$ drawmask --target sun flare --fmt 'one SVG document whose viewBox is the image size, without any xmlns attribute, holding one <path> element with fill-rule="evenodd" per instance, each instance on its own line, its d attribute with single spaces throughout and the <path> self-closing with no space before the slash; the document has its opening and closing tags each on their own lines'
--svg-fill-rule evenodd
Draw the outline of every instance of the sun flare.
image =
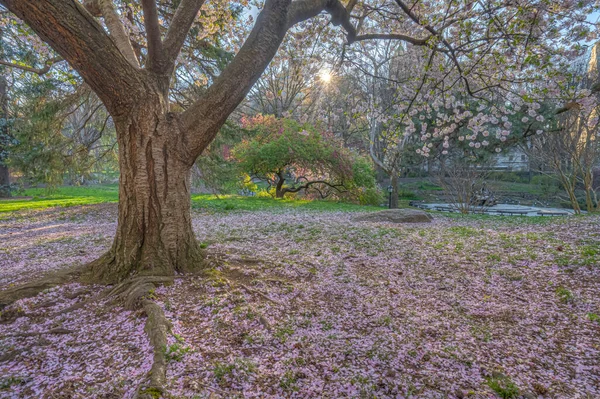
<svg viewBox="0 0 600 399">
<path fill-rule="evenodd" d="M 325 83 L 330 83 L 332 79 L 332 76 L 331 71 L 327 70 L 321 70 L 319 74 L 319 78 Z"/>
</svg>

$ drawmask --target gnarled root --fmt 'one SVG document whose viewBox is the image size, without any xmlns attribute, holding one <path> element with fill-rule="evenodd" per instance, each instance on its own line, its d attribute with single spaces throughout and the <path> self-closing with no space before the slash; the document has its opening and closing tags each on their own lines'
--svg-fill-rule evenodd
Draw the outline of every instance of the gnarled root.
<svg viewBox="0 0 600 399">
<path fill-rule="evenodd" d="M 37 280 L 17 286 L 8 289 L 0 292 L 0 310 L 20 299 L 32 297 L 47 289 L 66 283 L 74 281 L 79 278 L 84 270 L 82 266 L 53 273 L 52 274 Z"/>
<path fill-rule="evenodd" d="M 149 373 L 148 381 L 139 387 L 136 397 L 139 399 L 154 399 L 163 392 L 166 381 L 166 375 L 167 363 L 165 351 L 167 346 L 167 339 L 172 327 L 171 323 L 167 320 L 161 307 L 150 299 L 148 298 L 148 294 L 152 293 L 158 283 L 173 283 L 173 278 L 157 276 L 144 276 L 129 280 L 113 287 L 109 295 L 114 295 L 123 300 L 126 308 L 131 309 L 141 308 L 147 316 L 147 318 L 144 330 L 148 336 L 153 350 L 153 364 Z"/>
</svg>

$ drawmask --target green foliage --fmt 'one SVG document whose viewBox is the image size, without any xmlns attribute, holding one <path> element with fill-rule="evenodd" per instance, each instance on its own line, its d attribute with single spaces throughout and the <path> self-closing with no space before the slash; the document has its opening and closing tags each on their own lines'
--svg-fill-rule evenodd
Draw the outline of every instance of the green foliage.
<svg viewBox="0 0 600 399">
<path fill-rule="evenodd" d="M 593 313 L 588 313 L 587 316 L 590 321 L 599 323 L 600 325 L 600 315 Z"/>
<path fill-rule="evenodd" d="M 293 335 L 294 331 L 294 330 L 291 326 L 287 325 L 284 325 L 279 327 L 273 335 L 277 338 L 283 343 L 286 342 L 288 336 L 289 336 Z"/>
<path fill-rule="evenodd" d="M 182 360 L 185 355 L 191 350 L 190 348 L 185 346 L 179 341 L 174 343 L 167 346 L 164 351 L 167 362 L 174 361 L 178 362 Z"/>
<path fill-rule="evenodd" d="M 225 378 L 233 376 L 235 370 L 237 374 L 247 375 L 255 372 L 256 368 L 256 364 L 247 359 L 237 358 L 231 363 L 220 362 L 216 362 L 213 371 L 216 380 L 220 383 L 224 382 Z"/>
<path fill-rule="evenodd" d="M 299 389 L 296 384 L 298 380 L 297 374 L 293 371 L 289 370 L 284 373 L 284 375 L 280 378 L 279 385 L 283 390 L 291 392 L 298 391 Z"/>
<path fill-rule="evenodd" d="M 229 157 L 229 149 L 239 143 L 242 132 L 229 123 L 222 127 L 215 139 L 197 160 L 195 164 L 195 172 L 193 175 L 195 185 L 203 185 L 215 194 L 234 194 L 238 189 L 252 188 L 244 175 L 241 184 L 240 179 L 241 172 L 236 163 Z"/>
<path fill-rule="evenodd" d="M 519 389 L 508 377 L 501 375 L 487 379 L 487 384 L 495 393 L 503 399 L 508 399 L 517 398 L 519 394 Z"/>
<path fill-rule="evenodd" d="M 408 199 L 415 199 L 418 197 L 417 194 L 410 190 L 400 189 L 398 192 L 398 194 L 399 198 Z"/>
<path fill-rule="evenodd" d="M 516 173 L 512 172 L 490 172 L 487 177 L 490 180 L 495 180 L 509 182 L 517 183 L 521 183 L 525 182 L 523 178 Z"/>
<path fill-rule="evenodd" d="M 367 188 L 359 191 L 358 197 L 358 201 L 360 205 L 378 206 L 385 201 L 385 195 L 383 191 L 378 187 L 370 187 L 372 188 Z"/>
<path fill-rule="evenodd" d="M 563 303 L 568 303 L 572 301 L 573 301 L 574 297 L 573 293 L 568 289 L 563 287 L 560 287 L 556 289 L 556 294 L 559 298 L 559 300 Z"/>
<path fill-rule="evenodd" d="M 115 129 L 109 121 L 108 115 L 97 98 L 84 89 L 79 90 L 75 82 L 65 89 L 62 82 L 47 79 L 33 84 L 15 95 L 20 95 L 22 103 L 15 109 L 11 131 L 14 142 L 11 146 L 7 162 L 11 167 L 20 171 L 25 179 L 33 183 L 41 183 L 55 187 L 61 185 L 64 181 L 79 182 L 90 177 L 92 173 L 106 172 L 114 174 L 118 169 Z"/>
<path fill-rule="evenodd" d="M 149 387 L 141 390 L 140 389 L 140 393 L 149 395 L 151 397 L 154 399 L 158 399 L 162 396 L 163 392 L 159 389 L 154 387 Z"/>
<path fill-rule="evenodd" d="M 243 141 L 234 148 L 233 153 L 239 163 L 240 169 L 249 174 L 259 177 L 274 186 L 283 179 L 283 188 L 295 192 L 303 190 L 307 193 L 330 195 L 340 198 L 350 198 L 366 203 L 374 203 L 375 191 L 364 192 L 375 187 L 375 180 L 373 168 L 369 160 L 345 148 L 332 137 L 322 133 L 309 124 L 301 124 L 291 119 L 277 119 L 273 117 L 260 115 L 253 118 L 243 120 L 243 126 L 252 132 L 250 138 Z"/>
<path fill-rule="evenodd" d="M 22 384 L 24 382 L 22 378 L 20 377 L 14 377 L 10 376 L 12 377 L 7 377 L 0 380 L 0 391 L 5 390 L 9 388 L 14 385 Z"/>
<path fill-rule="evenodd" d="M 561 188 L 561 186 L 558 180 L 550 176 L 542 175 L 536 175 L 531 180 L 531 184 L 539 187 L 540 191 L 543 195 L 550 195 L 555 194 L 559 192 Z"/>
</svg>

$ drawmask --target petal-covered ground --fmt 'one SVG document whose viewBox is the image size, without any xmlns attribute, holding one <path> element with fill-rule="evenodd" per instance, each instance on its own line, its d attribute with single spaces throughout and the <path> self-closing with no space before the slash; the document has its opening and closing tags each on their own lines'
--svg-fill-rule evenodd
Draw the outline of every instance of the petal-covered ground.
<svg viewBox="0 0 600 399">
<path fill-rule="evenodd" d="M 131 398 L 152 365 L 152 351 L 144 330 L 145 319 L 136 314 L 110 304 L 108 300 L 97 301 L 80 308 L 64 312 L 102 289 L 102 287 L 70 284 L 50 289 L 35 297 L 17 301 L 3 310 L 0 325 L 0 398 Z"/>
<path fill-rule="evenodd" d="M 167 397 L 173 398 L 457 398 L 600 398 L 600 218 L 438 217 L 430 224 L 398 225 L 354 221 L 355 213 L 289 211 L 194 214 L 194 230 L 217 266 L 205 278 L 182 276 L 171 286 L 159 288 L 150 296 L 160 304 L 175 327 L 165 352 L 169 361 Z M 50 398 L 62 383 L 77 397 L 122 397 L 135 389 L 150 366 L 150 351 L 143 332 L 143 317 L 98 303 L 59 317 L 29 317 L 37 305 L 57 301 L 40 309 L 49 314 L 93 293 L 69 299 L 79 286 L 70 284 L 17 304 L 24 315 L 0 326 L 0 397 L 39 397 L 20 394 L 25 389 L 38 389 Z M 69 210 L 63 215 L 39 212 L 0 221 L 1 244 L 6 253 L 0 255 L 0 282 L 16 282 L 41 272 L 88 260 L 108 247 L 114 227 L 114 208 L 104 205 L 86 208 L 87 215 L 80 216 L 81 208 Z M 47 332 L 60 327 L 70 332 L 22 337 L 6 336 L 20 331 Z M 48 242 L 41 230 L 60 232 L 61 238 Z M 73 348 L 65 343 L 93 341 L 95 346 Z M 6 354 L 25 348 L 18 356 L 6 361 Z M 105 381 L 89 370 L 103 370 Z M 37 257 L 36 247 L 44 248 L 45 257 Z M 86 396 L 80 390 L 84 383 L 91 389 Z M 112 327 L 109 339 L 102 334 Z M 110 308 L 110 316 L 101 313 Z"/>
</svg>

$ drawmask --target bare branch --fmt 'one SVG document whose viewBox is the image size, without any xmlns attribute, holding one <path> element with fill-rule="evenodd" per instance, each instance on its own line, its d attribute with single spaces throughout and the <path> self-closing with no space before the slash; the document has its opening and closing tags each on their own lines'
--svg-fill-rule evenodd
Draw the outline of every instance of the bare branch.
<svg viewBox="0 0 600 399">
<path fill-rule="evenodd" d="M 129 63 L 135 67 L 139 67 L 139 64 L 134 52 L 129 37 L 124 28 L 114 7 L 112 0 L 96 0 L 110 34 L 118 48 Z"/>
<path fill-rule="evenodd" d="M 163 57 L 163 49 L 159 26 L 157 9 L 155 0 L 141 0 L 144 16 L 144 25 L 146 30 L 148 47 L 148 68 L 155 71 L 161 64 Z"/>
<path fill-rule="evenodd" d="M 374 33 L 372 34 L 365 34 L 356 36 L 354 39 L 355 42 L 369 40 L 398 40 L 410 43 L 414 45 L 421 46 L 427 45 L 428 40 L 431 36 L 421 39 L 414 38 L 406 35 L 400 34 L 392 34 Z"/>
<path fill-rule="evenodd" d="M 204 0 L 182 0 L 169 26 L 163 45 L 165 52 L 165 63 L 164 67 L 168 69 L 163 72 L 169 73 L 174 67 L 175 61 L 180 52 L 191 27 L 200 9 L 204 3 Z"/>
<path fill-rule="evenodd" d="M 13 68 L 19 69 L 28 72 L 34 73 L 41 76 L 49 72 L 53 65 L 54 65 L 65 60 L 61 57 L 55 57 L 45 60 L 44 67 L 40 68 L 36 68 L 29 66 L 27 66 L 0 60 L 0 64 Z"/>
</svg>

